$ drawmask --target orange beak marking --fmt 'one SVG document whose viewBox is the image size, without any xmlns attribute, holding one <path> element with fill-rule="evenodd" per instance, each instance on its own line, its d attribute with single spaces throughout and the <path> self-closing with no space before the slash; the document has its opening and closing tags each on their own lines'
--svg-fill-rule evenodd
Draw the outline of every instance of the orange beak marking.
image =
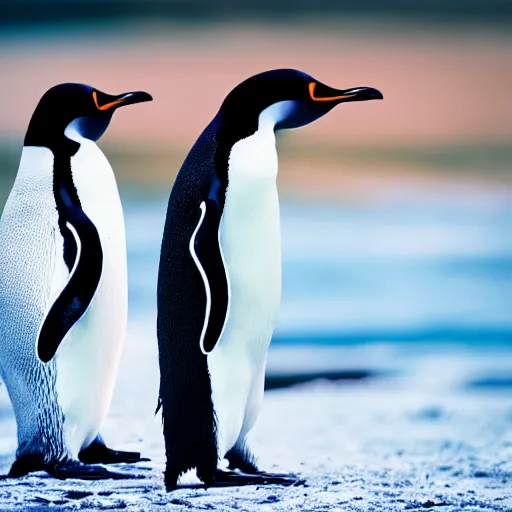
<svg viewBox="0 0 512 512">
<path fill-rule="evenodd" d="M 312 100 L 320 102 L 332 101 L 349 98 L 355 96 L 357 95 L 355 94 L 350 94 L 331 97 L 315 97 L 314 92 L 316 87 L 316 83 L 312 81 L 309 85 L 309 93 Z"/>
<path fill-rule="evenodd" d="M 96 106 L 98 110 L 103 111 L 113 107 L 119 104 L 124 102 L 124 99 L 117 100 L 106 104 L 101 106 L 98 103 L 97 95 L 96 91 L 93 91 L 92 95 Z"/>
</svg>

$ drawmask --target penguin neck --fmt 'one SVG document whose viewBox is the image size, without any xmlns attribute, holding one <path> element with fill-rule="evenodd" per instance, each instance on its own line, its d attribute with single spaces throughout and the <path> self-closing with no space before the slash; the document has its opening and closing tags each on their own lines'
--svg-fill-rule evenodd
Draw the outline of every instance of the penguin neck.
<svg viewBox="0 0 512 512">
<path fill-rule="evenodd" d="M 262 129 L 271 128 L 274 132 L 277 125 L 286 120 L 295 110 L 296 106 L 294 101 L 280 101 L 268 107 L 261 112 L 258 119 L 258 130 Z"/>
<path fill-rule="evenodd" d="M 64 132 L 64 137 L 67 139 L 76 143 L 80 146 L 87 141 L 93 142 L 87 139 L 80 133 L 78 124 L 75 120 L 67 126 Z"/>
<path fill-rule="evenodd" d="M 248 188 L 261 186 L 274 188 L 276 182 L 278 167 L 278 162 L 274 129 L 274 120 L 269 116 L 260 116 L 257 130 L 251 135 L 236 142 L 231 149 L 228 164 L 228 178 L 229 188 L 238 187 Z"/>
<path fill-rule="evenodd" d="M 250 181 L 251 177 L 257 179 L 267 177 L 271 178 L 275 181 L 278 166 L 275 131 L 277 125 L 287 118 L 294 110 L 296 104 L 292 101 L 282 101 L 269 106 L 260 113 L 254 127 L 249 131 L 247 122 L 241 126 L 237 126 L 232 122 L 220 116 L 220 121 L 223 125 L 223 131 L 228 134 L 228 140 L 232 140 L 228 158 L 228 177 L 230 181 L 236 175 L 246 174 Z"/>
<path fill-rule="evenodd" d="M 257 132 L 274 131 L 279 124 L 287 119 L 293 112 L 296 107 L 296 102 L 292 101 L 282 101 L 273 104 L 263 110 L 258 114 L 252 114 L 248 118 L 244 118 L 243 113 L 243 107 L 235 116 L 227 114 L 221 109 L 212 123 L 219 127 L 218 129 L 226 139 L 232 142 L 232 145 L 237 142 L 253 135 Z"/>
<path fill-rule="evenodd" d="M 98 157 L 105 158 L 101 150 L 97 145 L 95 141 L 81 134 L 79 120 L 76 120 L 68 125 L 64 133 L 65 138 L 77 146 L 77 151 L 72 156 L 72 160 L 70 158 L 70 165 L 73 160 L 75 164 L 77 160 L 91 161 L 91 162 L 95 161 Z M 76 179 L 75 173 L 77 172 L 75 168 L 77 166 L 72 164 L 73 174 Z M 90 169 L 89 174 L 92 172 Z"/>
<path fill-rule="evenodd" d="M 25 174 L 34 175 L 34 171 L 37 170 L 37 179 L 47 180 L 49 178 L 53 180 L 54 191 L 56 194 L 56 202 L 59 203 L 60 193 L 54 188 L 62 185 L 70 191 L 75 203 L 79 204 L 72 181 L 71 168 L 71 158 L 77 153 L 81 146 L 81 141 L 77 138 L 67 135 L 73 135 L 65 130 L 59 137 L 51 136 L 40 130 L 31 123 L 27 132 L 24 145 L 21 156 L 18 174 L 18 179 L 24 179 Z"/>
</svg>

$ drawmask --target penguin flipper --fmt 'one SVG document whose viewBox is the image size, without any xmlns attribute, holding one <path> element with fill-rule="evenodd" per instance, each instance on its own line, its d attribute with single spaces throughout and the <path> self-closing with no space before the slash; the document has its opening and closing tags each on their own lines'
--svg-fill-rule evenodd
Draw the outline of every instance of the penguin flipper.
<svg viewBox="0 0 512 512">
<path fill-rule="evenodd" d="M 68 215 L 66 227 L 72 234 L 75 240 L 77 248 L 74 264 L 68 282 L 49 310 L 41 326 L 37 340 L 37 353 L 40 360 L 46 363 L 53 358 L 61 342 L 74 325 L 83 317 L 89 307 L 98 287 L 102 272 L 103 254 L 100 238 L 97 229 L 81 208 L 76 207 L 68 209 Z"/>
<path fill-rule="evenodd" d="M 205 319 L 200 339 L 200 349 L 205 354 L 210 353 L 215 347 L 223 332 L 228 317 L 230 288 L 228 274 L 224 262 L 220 240 L 220 233 L 221 211 L 218 199 L 215 193 L 218 187 L 212 187 L 208 198 L 200 204 L 200 218 L 191 238 L 189 246 L 191 254 L 204 282 L 206 295 L 206 306 Z"/>
</svg>

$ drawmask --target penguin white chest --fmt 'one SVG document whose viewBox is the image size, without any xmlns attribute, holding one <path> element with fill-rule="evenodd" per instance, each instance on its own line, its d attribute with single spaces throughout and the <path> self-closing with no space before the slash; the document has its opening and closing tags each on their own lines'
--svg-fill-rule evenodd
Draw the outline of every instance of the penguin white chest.
<svg viewBox="0 0 512 512">
<path fill-rule="evenodd" d="M 261 326 L 273 323 L 279 306 L 281 290 L 281 254 L 279 204 L 276 182 L 278 166 L 274 132 L 270 129 L 257 131 L 254 135 L 235 144 L 230 155 L 228 171 L 228 184 L 220 231 L 220 241 L 230 282 L 231 296 L 226 329 L 235 326 L 239 320 L 245 326 L 248 336 Z M 219 343 L 227 342 L 230 337 L 223 337 Z M 247 323 L 248 318 L 252 318 L 254 322 Z"/>
<path fill-rule="evenodd" d="M 80 139 L 81 147 L 71 161 L 73 179 L 83 210 L 95 226 L 100 237 L 103 255 L 102 275 L 94 297 L 86 313 L 67 335 L 57 353 L 57 389 L 60 403 L 65 416 L 65 436 L 68 449 L 74 454 L 93 440 L 109 409 L 124 340 L 127 316 L 127 275 L 124 221 L 121 204 L 113 172 L 107 160 L 99 148 L 92 141 Z"/>
<path fill-rule="evenodd" d="M 208 363 L 212 386 L 212 396 L 217 419 L 219 455 L 223 456 L 254 424 L 260 408 L 263 395 L 264 372 L 267 352 L 280 302 L 281 292 L 281 254 L 279 205 L 276 181 L 278 164 L 273 127 L 260 128 L 254 135 L 235 143 L 230 154 L 228 170 L 228 184 L 220 231 L 220 241 L 230 285 L 230 302 L 226 326 L 218 345 L 208 357 Z"/>
</svg>

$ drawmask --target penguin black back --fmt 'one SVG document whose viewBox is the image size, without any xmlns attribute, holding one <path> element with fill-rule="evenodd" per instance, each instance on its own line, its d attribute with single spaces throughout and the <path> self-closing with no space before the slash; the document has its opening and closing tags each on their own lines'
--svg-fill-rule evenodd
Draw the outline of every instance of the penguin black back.
<svg viewBox="0 0 512 512">
<path fill-rule="evenodd" d="M 199 341 L 205 318 L 206 300 L 203 281 L 192 260 L 189 250 L 189 243 L 202 215 L 198 206 L 206 195 L 214 209 L 214 217 L 220 218 L 225 198 L 225 176 L 219 176 L 215 164 L 218 145 L 216 137 L 219 122 L 216 118 L 204 131 L 187 157 L 178 175 L 170 197 L 165 225 L 165 234 L 162 244 L 158 281 L 158 317 L 157 326 L 161 380 L 159 402 L 162 407 L 164 435 L 166 440 L 167 468 L 166 473 L 172 481 L 189 469 L 197 467 L 198 473 L 213 474 L 217 464 L 216 430 L 206 356 L 200 349 Z M 218 252 L 208 256 L 218 264 L 221 256 Z M 206 232 L 204 236 L 217 236 L 216 228 Z M 168 443 L 167 439 L 182 439 L 184 443 Z M 227 285 L 223 282 L 226 292 L 223 300 L 227 302 Z M 179 277 L 179 282 L 170 279 L 170 275 Z"/>
</svg>

